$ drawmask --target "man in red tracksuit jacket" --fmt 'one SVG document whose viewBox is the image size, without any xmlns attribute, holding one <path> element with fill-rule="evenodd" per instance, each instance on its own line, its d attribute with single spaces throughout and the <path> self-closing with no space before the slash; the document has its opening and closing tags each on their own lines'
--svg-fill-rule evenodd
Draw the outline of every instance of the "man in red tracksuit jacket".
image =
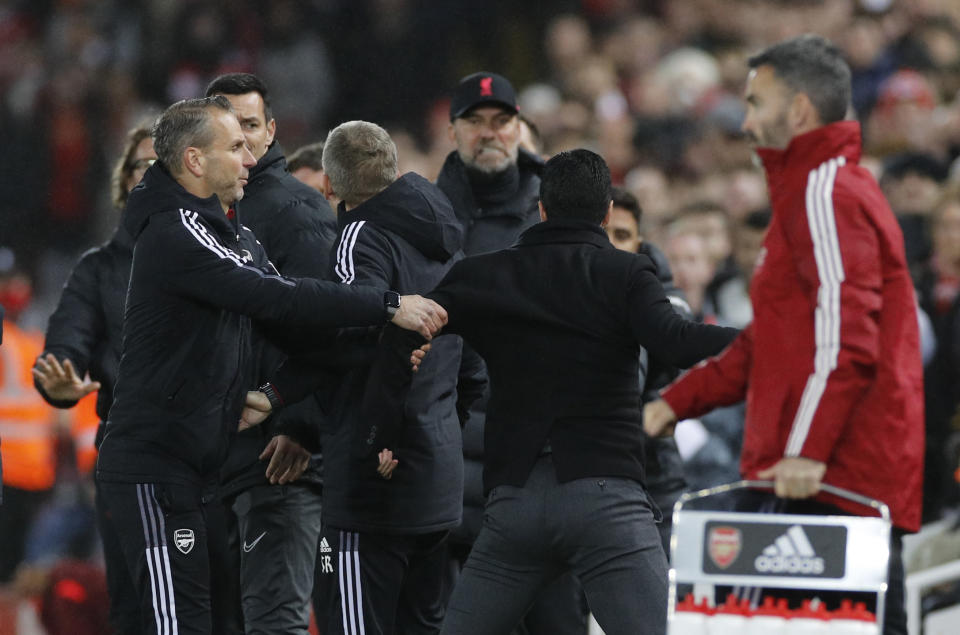
<svg viewBox="0 0 960 635">
<path fill-rule="evenodd" d="M 905 633 L 900 538 L 905 531 L 917 531 L 920 522 L 924 425 L 922 371 L 914 291 L 906 265 L 902 234 L 892 212 L 871 175 L 858 165 L 861 144 L 859 123 L 844 120 L 850 97 L 850 72 L 833 45 L 818 36 L 803 36 L 775 45 L 751 59 L 746 92 L 747 115 L 742 128 L 757 145 L 769 182 L 773 214 L 750 288 L 755 319 L 722 354 L 678 379 L 645 413 L 645 426 L 650 434 L 668 433 L 676 422 L 747 398 L 741 469 L 744 478 L 774 479 L 776 495 L 789 499 L 811 499 L 824 481 L 888 503 L 894 523 L 886 633 Z M 841 499 L 819 496 L 816 501 L 791 501 L 784 511 L 868 514 L 862 507 Z"/>
</svg>

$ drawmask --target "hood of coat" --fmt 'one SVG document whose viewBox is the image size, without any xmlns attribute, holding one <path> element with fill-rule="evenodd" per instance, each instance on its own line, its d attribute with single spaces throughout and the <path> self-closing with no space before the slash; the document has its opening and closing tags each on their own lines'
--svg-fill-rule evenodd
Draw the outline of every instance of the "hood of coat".
<svg viewBox="0 0 960 635">
<path fill-rule="evenodd" d="M 347 212 L 342 205 L 338 214 L 338 221 L 341 229 L 351 222 L 368 221 L 380 229 L 394 233 L 413 245 L 419 251 L 433 260 L 445 262 L 461 249 L 463 235 L 462 228 L 447 197 L 434 184 L 414 173 L 407 173 L 399 178 L 383 191 Z"/>
</svg>

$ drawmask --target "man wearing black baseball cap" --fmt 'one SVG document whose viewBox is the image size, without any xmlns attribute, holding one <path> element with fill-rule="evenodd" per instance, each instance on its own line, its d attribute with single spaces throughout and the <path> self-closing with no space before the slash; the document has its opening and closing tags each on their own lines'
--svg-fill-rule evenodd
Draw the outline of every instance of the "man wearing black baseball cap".
<svg viewBox="0 0 960 635">
<path fill-rule="evenodd" d="M 519 109 L 514 88 L 506 77 L 490 72 L 477 72 L 461 79 L 451 98 L 449 136 L 458 148 L 447 157 L 436 184 L 450 199 L 464 230 L 464 253 L 471 255 L 508 248 L 515 243 L 522 232 L 540 220 L 538 206 L 542 159 L 520 148 Z M 457 407 L 462 417 L 465 476 L 463 523 L 452 532 L 448 543 L 451 579 L 446 588 L 451 589 L 480 529 L 485 501 L 482 488 L 483 436 L 487 399 L 486 395 L 468 409 Z M 524 619 L 525 632 L 531 635 L 585 635 L 587 612 L 579 584 L 573 576 L 565 576 L 545 591 Z M 486 368 L 461 368 L 460 382 L 482 379 L 486 374 Z M 475 357 L 464 355 L 465 363 Z"/>
<path fill-rule="evenodd" d="M 501 106 L 515 114 L 519 112 L 514 89 L 511 83 L 504 77 L 495 73 L 479 72 L 463 78 L 459 83 L 451 103 L 451 121 L 463 116 L 471 109 L 482 104 L 493 104 Z"/>
</svg>

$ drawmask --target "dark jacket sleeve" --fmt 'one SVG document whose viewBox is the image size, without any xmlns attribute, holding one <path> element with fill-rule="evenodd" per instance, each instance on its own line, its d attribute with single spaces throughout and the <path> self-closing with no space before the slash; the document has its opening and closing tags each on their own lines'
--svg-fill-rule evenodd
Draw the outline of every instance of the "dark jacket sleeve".
<svg viewBox="0 0 960 635">
<path fill-rule="evenodd" d="M 626 301 L 628 321 L 638 343 L 646 349 L 652 357 L 670 365 L 686 368 L 723 350 L 738 334 L 737 329 L 702 324 L 687 320 L 678 315 L 664 293 L 662 283 L 657 279 L 651 262 L 646 258 L 637 258 L 633 265 Z"/>
<path fill-rule="evenodd" d="M 467 425 L 472 405 L 482 398 L 488 382 L 488 377 L 484 361 L 469 344 L 464 341 L 462 351 L 457 386 L 457 397 L 456 408 L 461 428 Z"/>
<path fill-rule="evenodd" d="M 154 260 L 161 263 L 164 270 L 160 278 L 168 292 L 223 309 L 243 314 L 259 320 L 322 328 L 381 324 L 384 319 L 383 295 L 386 288 L 352 287 L 314 279 L 291 279 L 245 263 L 237 254 L 218 245 L 204 244 L 183 226 L 173 224 L 158 230 L 153 240 L 140 239 L 138 249 L 145 248 L 149 251 L 142 260 Z M 149 225 L 144 233 L 151 231 Z"/>
<path fill-rule="evenodd" d="M 99 248 L 86 252 L 73 270 L 64 288 L 57 306 L 49 320 L 45 338 L 45 346 L 42 355 L 53 354 L 61 363 L 69 358 L 80 377 L 86 374 L 97 344 L 105 337 L 106 321 L 99 299 L 99 291 L 97 261 Z M 45 393 L 38 381 L 34 381 L 35 387 L 47 402 L 58 408 L 72 408 L 77 400 L 55 400 Z"/>
<path fill-rule="evenodd" d="M 300 401 L 323 384 L 332 370 L 373 363 L 377 355 L 383 316 L 383 297 L 380 291 L 381 319 L 377 327 L 340 329 L 322 348 L 317 348 L 301 354 L 292 354 L 279 370 L 271 381 L 286 404 Z M 364 288 L 389 289 L 392 282 L 393 268 L 389 242 L 381 233 L 365 225 L 355 236 L 356 241 L 349 253 L 345 252 L 335 263 L 335 278 L 341 282 L 344 288 Z"/>
</svg>

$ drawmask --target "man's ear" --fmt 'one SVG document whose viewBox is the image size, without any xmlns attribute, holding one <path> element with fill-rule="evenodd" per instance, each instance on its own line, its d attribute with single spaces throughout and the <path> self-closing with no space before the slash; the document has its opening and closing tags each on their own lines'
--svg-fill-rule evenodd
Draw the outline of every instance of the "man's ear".
<svg viewBox="0 0 960 635">
<path fill-rule="evenodd" d="M 198 178 L 202 178 L 205 173 L 205 158 L 202 151 L 198 148 L 194 147 L 188 147 L 184 150 L 183 157 L 183 163 L 184 167 L 189 173 Z"/>
<path fill-rule="evenodd" d="M 787 114 L 787 121 L 793 136 L 805 133 L 822 126 L 818 112 L 807 94 L 800 92 L 796 92 L 791 99 Z"/>
<path fill-rule="evenodd" d="M 601 222 L 601 227 L 605 227 L 610 223 L 613 206 L 613 201 L 611 200 L 608 207 L 607 211 L 604 217 Z"/>
<path fill-rule="evenodd" d="M 266 141 L 266 147 L 269 147 L 273 142 L 275 137 L 276 129 L 276 121 L 272 117 L 266 125 L 268 135 Z"/>
<path fill-rule="evenodd" d="M 546 221 L 547 219 L 547 214 L 542 202 L 538 200 L 538 203 L 539 213 L 541 221 Z"/>
<path fill-rule="evenodd" d="M 456 143 L 456 137 L 454 127 L 454 123 L 450 122 L 447 129 L 447 135 L 450 142 Z"/>
<path fill-rule="evenodd" d="M 326 172 L 322 172 L 320 176 L 320 181 L 321 191 L 326 199 L 329 200 L 332 198 L 336 197 L 336 196 L 329 178 Z"/>
</svg>

